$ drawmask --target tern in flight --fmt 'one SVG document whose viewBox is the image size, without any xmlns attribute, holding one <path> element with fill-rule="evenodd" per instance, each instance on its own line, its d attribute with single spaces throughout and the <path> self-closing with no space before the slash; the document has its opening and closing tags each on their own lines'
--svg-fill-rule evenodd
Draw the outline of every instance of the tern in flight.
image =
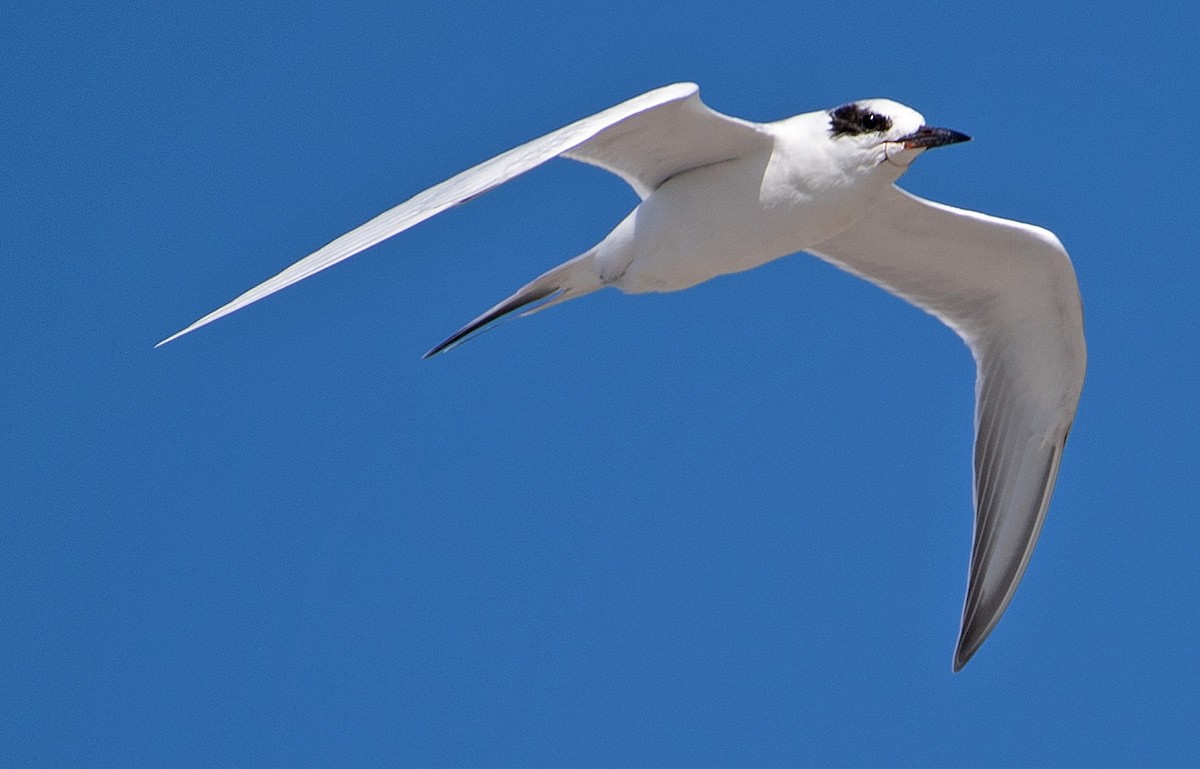
<svg viewBox="0 0 1200 769">
<path fill-rule="evenodd" d="M 1086 358 L 1080 295 L 1073 267 L 1058 238 L 1043 228 L 924 200 L 893 186 L 918 156 L 929 149 L 969 140 L 964 133 L 928 126 L 918 112 L 893 101 L 873 98 L 764 124 L 715 113 L 700 101 L 697 85 L 684 83 L 658 88 L 501 154 L 419 194 L 340 237 L 159 344 L 178 337 L 331 266 L 442 211 L 465 202 L 558 156 L 602 167 L 629 182 L 642 201 L 597 245 L 543 274 L 431 349 L 425 357 L 443 352 L 495 320 L 522 308 L 529 313 L 611 286 L 627 293 L 678 291 L 722 275 L 744 271 L 802 250 L 875 284 L 936 316 L 964 339 L 977 363 L 974 463 L 974 530 L 967 591 L 953 666 L 957 672 L 981 646 L 1012 599 L 1041 530 L 1084 379 Z"/>
</svg>

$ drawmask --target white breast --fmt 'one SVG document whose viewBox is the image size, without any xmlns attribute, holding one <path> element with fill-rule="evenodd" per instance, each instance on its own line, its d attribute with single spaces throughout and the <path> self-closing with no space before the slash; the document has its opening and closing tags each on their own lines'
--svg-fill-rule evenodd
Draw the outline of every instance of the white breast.
<svg viewBox="0 0 1200 769">
<path fill-rule="evenodd" d="M 599 247 L 599 261 L 607 266 L 611 283 L 627 293 L 676 291 L 688 288 L 717 276 L 748 270 L 819 243 L 846 229 L 867 211 L 877 191 L 883 190 L 904 171 L 900 168 L 871 175 L 838 166 L 836 158 L 820 154 L 827 142 L 804 141 L 808 126 L 789 126 L 795 119 L 775 124 L 781 129 L 770 152 L 695 169 L 671 178 L 644 200 Z"/>
</svg>

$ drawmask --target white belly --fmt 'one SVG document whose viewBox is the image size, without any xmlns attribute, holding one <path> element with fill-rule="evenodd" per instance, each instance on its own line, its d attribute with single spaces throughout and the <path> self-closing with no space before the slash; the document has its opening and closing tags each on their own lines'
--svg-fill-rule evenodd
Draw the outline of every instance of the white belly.
<svg viewBox="0 0 1200 769">
<path fill-rule="evenodd" d="M 607 282 L 628 293 L 663 292 L 682 290 L 720 275 L 744 271 L 816 244 L 842 231 L 864 212 L 871 196 L 867 190 L 830 187 L 817 193 L 799 188 L 773 175 L 765 157 L 718 164 L 690 171 L 671 179 L 638 206 L 598 247 L 598 260 Z"/>
</svg>

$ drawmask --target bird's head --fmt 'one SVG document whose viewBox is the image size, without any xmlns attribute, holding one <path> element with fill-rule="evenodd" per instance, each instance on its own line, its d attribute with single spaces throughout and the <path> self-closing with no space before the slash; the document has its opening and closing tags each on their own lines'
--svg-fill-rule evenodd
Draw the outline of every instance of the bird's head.
<svg viewBox="0 0 1200 769">
<path fill-rule="evenodd" d="M 924 150 L 970 140 L 969 136 L 953 130 L 928 126 L 921 114 L 902 104 L 886 99 L 867 99 L 846 104 L 828 111 L 829 119 L 828 129 L 830 138 L 841 150 L 858 155 L 865 165 L 889 164 L 903 170 Z"/>
</svg>

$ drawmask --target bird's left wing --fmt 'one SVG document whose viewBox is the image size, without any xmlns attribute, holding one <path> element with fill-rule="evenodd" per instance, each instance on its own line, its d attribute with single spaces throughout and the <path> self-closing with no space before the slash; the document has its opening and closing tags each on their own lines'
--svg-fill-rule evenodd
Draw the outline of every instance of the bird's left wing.
<svg viewBox="0 0 1200 769">
<path fill-rule="evenodd" d="M 954 665 L 956 671 L 977 651 L 1008 605 L 1028 563 L 1043 522 L 1083 382 L 1086 358 L 1080 298 L 1074 268 L 1056 236 L 1041 228 L 927 201 L 894 187 L 889 189 L 875 208 L 849 230 L 809 250 L 816 255 L 893 292 L 941 319 L 965 340 L 977 361 L 974 476 L 975 520 L 968 589 Z"/>
<path fill-rule="evenodd" d="M 689 169 L 747 155 L 770 145 L 770 137 L 758 124 L 727 117 L 709 109 L 700 101 L 696 84 L 679 83 L 653 90 L 496 156 L 421 193 L 352 230 L 156 345 L 168 342 L 340 262 L 451 207 L 457 206 L 560 155 L 605 168 L 627 180 L 643 199 L 669 177 Z"/>
</svg>

